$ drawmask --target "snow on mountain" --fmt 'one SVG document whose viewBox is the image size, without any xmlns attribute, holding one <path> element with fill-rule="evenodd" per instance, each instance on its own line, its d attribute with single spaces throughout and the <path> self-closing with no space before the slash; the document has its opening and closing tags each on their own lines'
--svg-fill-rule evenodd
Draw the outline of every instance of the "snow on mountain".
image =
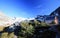
<svg viewBox="0 0 60 38">
<path fill-rule="evenodd" d="M 24 20 L 26 20 L 26 18 L 18 17 L 11 19 L 14 20 L 13 23 L 16 22 L 20 22 Z"/>
<path fill-rule="evenodd" d="M 20 22 L 26 20 L 33 20 L 35 18 L 29 18 L 17 17 L 18 18 L 13 18 L 14 20 L 14 22 Z"/>
</svg>

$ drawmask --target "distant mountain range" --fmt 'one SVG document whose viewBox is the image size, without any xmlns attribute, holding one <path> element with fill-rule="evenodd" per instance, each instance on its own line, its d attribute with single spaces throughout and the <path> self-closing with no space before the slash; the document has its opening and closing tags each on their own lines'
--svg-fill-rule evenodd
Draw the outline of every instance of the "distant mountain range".
<svg viewBox="0 0 60 38">
<path fill-rule="evenodd" d="M 35 18 L 29 18 L 17 17 L 11 18 L 7 16 L 1 12 L 0 13 L 0 26 L 6 26 L 4 25 L 8 26 L 16 22 L 20 22 L 24 20 L 31 20 Z"/>
<path fill-rule="evenodd" d="M 13 20 L 1 12 L 0 13 L 0 27 L 2 25 L 3 26 L 7 24 L 7 26 L 10 22 L 10 25 Z"/>
</svg>

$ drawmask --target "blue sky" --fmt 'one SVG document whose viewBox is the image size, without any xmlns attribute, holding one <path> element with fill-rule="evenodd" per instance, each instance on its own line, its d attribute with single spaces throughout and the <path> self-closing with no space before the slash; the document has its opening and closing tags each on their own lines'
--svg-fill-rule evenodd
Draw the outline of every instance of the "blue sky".
<svg viewBox="0 0 60 38">
<path fill-rule="evenodd" d="M 24 17 L 28 18 L 31 17 L 35 17 L 37 15 L 48 15 L 52 12 L 57 8 L 60 6 L 60 0 L 0 0 L 0 11 L 3 11 L 3 13 L 10 17 Z"/>
</svg>

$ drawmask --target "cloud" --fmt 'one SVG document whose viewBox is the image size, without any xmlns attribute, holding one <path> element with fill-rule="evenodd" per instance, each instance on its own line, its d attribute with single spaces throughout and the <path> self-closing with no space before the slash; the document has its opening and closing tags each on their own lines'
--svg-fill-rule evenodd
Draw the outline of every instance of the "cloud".
<svg viewBox="0 0 60 38">
<path fill-rule="evenodd" d="M 33 7 L 39 9 L 43 6 L 41 5 L 38 5 L 35 7 Z"/>
<path fill-rule="evenodd" d="M 49 11 L 51 10 L 49 9 L 41 9 L 39 14 L 44 15 L 45 15 L 49 14 L 48 10 Z"/>
</svg>

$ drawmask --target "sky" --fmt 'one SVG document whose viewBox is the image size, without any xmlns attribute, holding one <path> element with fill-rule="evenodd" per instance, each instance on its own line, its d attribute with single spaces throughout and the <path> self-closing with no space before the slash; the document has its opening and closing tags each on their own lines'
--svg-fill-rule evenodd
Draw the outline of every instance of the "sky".
<svg viewBox="0 0 60 38">
<path fill-rule="evenodd" d="M 60 6 L 60 0 L 0 0 L 0 11 L 1 11 L 5 14 L 10 17 L 23 17 L 27 18 L 34 17 L 38 15 L 48 15 L 52 12 L 57 8 Z"/>
</svg>

